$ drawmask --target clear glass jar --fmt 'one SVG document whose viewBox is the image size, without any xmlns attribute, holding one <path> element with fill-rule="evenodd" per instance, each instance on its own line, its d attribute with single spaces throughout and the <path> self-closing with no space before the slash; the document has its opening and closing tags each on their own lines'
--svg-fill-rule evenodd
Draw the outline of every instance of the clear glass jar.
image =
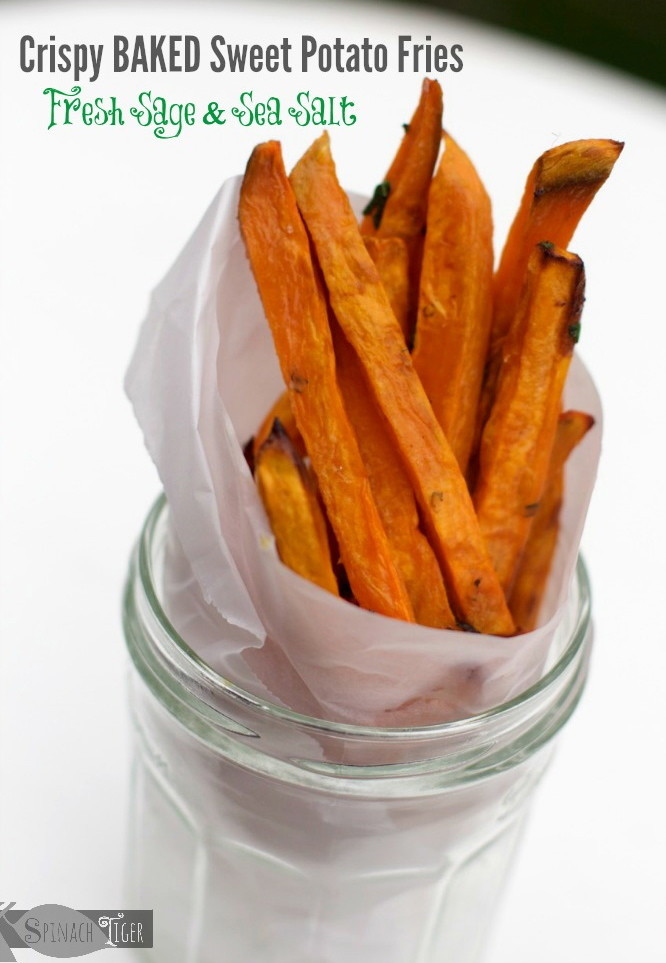
<svg viewBox="0 0 666 963">
<path fill-rule="evenodd" d="M 336 724 L 300 715 L 257 698 L 225 680 L 199 659 L 169 623 L 160 604 L 158 589 L 166 534 L 166 505 L 161 498 L 149 515 L 131 563 L 124 604 L 125 633 L 133 664 L 130 686 L 135 742 L 129 857 L 129 904 L 154 909 L 155 949 L 141 954 L 164 963 L 473 963 L 480 959 L 489 923 L 535 787 L 551 756 L 554 738 L 577 705 L 586 677 L 591 638 L 589 585 L 581 561 L 545 677 L 519 697 L 491 711 L 458 722 L 418 728 L 386 729 Z"/>
</svg>

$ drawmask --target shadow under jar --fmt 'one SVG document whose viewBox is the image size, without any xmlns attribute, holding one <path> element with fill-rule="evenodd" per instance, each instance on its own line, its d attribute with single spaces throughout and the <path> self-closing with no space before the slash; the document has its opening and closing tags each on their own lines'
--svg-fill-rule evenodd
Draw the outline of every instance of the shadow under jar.
<svg viewBox="0 0 666 963">
<path fill-rule="evenodd" d="M 129 878 L 129 905 L 154 909 L 155 948 L 140 957 L 168 963 L 463 963 L 480 961 L 486 935 L 533 791 L 551 756 L 554 738 L 574 710 L 585 682 L 591 639 L 589 585 L 581 560 L 544 677 L 522 695 L 490 711 L 460 721 L 417 728 L 375 728 L 331 723 L 292 712 L 239 689 L 202 662 L 166 619 L 159 592 L 167 531 L 167 507 L 162 497 L 151 510 L 132 558 L 124 602 L 125 635 L 133 664 L 130 680 L 134 741 Z"/>
</svg>

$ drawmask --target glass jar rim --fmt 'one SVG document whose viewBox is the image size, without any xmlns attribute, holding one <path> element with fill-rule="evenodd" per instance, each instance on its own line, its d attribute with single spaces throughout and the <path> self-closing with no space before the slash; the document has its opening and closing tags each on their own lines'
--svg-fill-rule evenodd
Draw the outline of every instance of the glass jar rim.
<svg viewBox="0 0 666 963">
<path fill-rule="evenodd" d="M 178 632 L 166 614 L 155 583 L 152 556 L 156 530 L 168 508 L 163 492 L 154 503 L 146 519 L 136 547 L 136 567 L 139 580 L 152 614 L 161 629 L 184 662 L 201 680 L 234 702 L 262 716 L 293 724 L 304 730 L 338 736 L 379 740 L 429 739 L 470 733 L 536 701 L 557 681 L 575 660 L 587 639 L 590 625 L 591 599 L 589 579 L 584 561 L 579 554 L 576 569 L 578 602 L 574 626 L 564 649 L 555 662 L 538 680 L 515 697 L 480 713 L 452 721 L 426 725 L 405 727 L 373 726 L 334 721 L 297 712 L 252 693 L 223 676 L 198 655 Z M 551 621 L 559 617 L 556 612 Z"/>
</svg>

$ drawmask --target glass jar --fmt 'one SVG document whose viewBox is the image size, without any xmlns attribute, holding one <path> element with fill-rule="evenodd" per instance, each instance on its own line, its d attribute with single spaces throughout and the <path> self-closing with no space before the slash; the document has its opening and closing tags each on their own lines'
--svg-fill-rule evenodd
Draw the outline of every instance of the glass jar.
<svg viewBox="0 0 666 963">
<path fill-rule="evenodd" d="M 589 585 L 581 561 L 545 676 L 520 697 L 482 714 L 456 722 L 417 728 L 389 729 L 336 724 L 298 714 L 260 699 L 225 680 L 197 657 L 166 619 L 158 593 L 166 534 L 166 504 L 161 498 L 151 511 L 133 556 L 124 601 L 125 633 L 134 668 L 130 680 L 134 748 L 129 865 L 130 905 L 154 909 L 155 949 L 141 954 L 164 963 L 473 963 L 480 959 L 489 923 L 534 790 L 550 758 L 555 737 L 576 706 L 585 682 L 591 639 Z"/>
</svg>

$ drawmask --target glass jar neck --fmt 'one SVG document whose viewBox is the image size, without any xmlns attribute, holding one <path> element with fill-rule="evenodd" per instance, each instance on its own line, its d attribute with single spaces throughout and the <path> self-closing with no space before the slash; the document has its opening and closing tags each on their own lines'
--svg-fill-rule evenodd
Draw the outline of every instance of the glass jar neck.
<svg viewBox="0 0 666 963">
<path fill-rule="evenodd" d="M 439 725 L 398 729 L 347 725 L 301 715 L 261 699 L 226 680 L 205 663 L 176 632 L 164 612 L 155 575 L 157 559 L 165 549 L 167 509 L 163 496 L 152 508 L 132 556 L 124 599 L 124 628 L 130 655 L 140 677 L 164 711 L 210 749 L 249 768 L 283 780 L 344 793 L 364 794 L 379 779 L 385 788 L 422 794 L 484 778 L 494 772 L 516 766 L 548 743 L 570 716 L 584 687 L 592 635 L 589 585 L 584 565 L 580 558 L 567 607 L 555 636 L 555 663 L 539 681 L 515 699 L 480 715 Z"/>
</svg>

